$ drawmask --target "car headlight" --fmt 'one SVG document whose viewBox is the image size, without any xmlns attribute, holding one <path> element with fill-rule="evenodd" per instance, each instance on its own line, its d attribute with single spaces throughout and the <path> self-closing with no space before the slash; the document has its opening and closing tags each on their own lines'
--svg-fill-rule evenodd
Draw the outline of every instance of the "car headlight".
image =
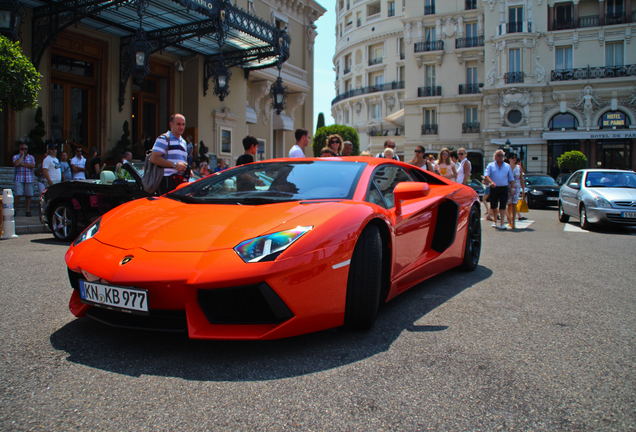
<svg viewBox="0 0 636 432">
<path fill-rule="evenodd" d="M 609 201 L 602 197 L 592 197 L 593 204 L 595 207 L 602 208 L 612 208 L 611 203 L 610 205 Z"/>
<path fill-rule="evenodd" d="M 531 189 L 529 191 L 530 194 L 535 195 L 543 195 L 543 192 L 539 190 Z"/>
<path fill-rule="evenodd" d="M 270 234 L 244 241 L 237 245 L 234 250 L 246 263 L 250 262 L 273 261 L 277 257 L 286 249 L 303 235 L 307 232 L 311 230 L 313 226 L 300 226 L 292 229 Z"/>
<path fill-rule="evenodd" d="M 99 232 L 101 221 L 101 217 L 100 217 L 81 233 L 79 237 L 73 242 L 73 246 L 76 246 L 85 241 L 95 236 Z"/>
</svg>

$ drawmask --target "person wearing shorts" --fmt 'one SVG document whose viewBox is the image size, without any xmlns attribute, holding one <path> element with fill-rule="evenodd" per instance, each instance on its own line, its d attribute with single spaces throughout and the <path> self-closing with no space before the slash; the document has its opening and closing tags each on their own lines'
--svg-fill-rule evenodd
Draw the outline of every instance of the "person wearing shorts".
<svg viewBox="0 0 636 432">
<path fill-rule="evenodd" d="M 495 152 L 493 157 L 494 161 L 487 166 L 484 177 L 486 181 L 490 184 L 490 202 L 493 215 L 493 227 L 506 230 L 507 226 L 504 223 L 505 210 L 507 208 L 508 194 L 509 187 L 513 187 L 514 179 L 511 167 L 508 163 L 504 162 L 504 151 L 500 149 Z M 502 210 L 501 224 L 497 225 L 499 210 Z"/>
<path fill-rule="evenodd" d="M 34 193 L 33 185 L 34 181 L 33 168 L 35 168 L 35 160 L 33 156 L 28 154 L 28 146 L 22 142 L 19 146 L 19 153 L 13 157 L 14 172 L 15 198 L 14 215 L 17 215 L 17 209 L 22 196 L 26 196 L 26 216 L 30 218 L 31 214 L 29 211 L 32 197 Z"/>
</svg>

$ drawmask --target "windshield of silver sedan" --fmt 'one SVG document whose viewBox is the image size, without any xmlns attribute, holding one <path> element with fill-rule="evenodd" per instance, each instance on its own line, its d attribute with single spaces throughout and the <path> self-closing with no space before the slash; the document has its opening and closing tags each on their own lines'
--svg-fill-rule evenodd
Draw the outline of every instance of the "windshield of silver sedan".
<svg viewBox="0 0 636 432">
<path fill-rule="evenodd" d="M 609 171 L 605 172 L 588 172 L 585 184 L 587 188 L 596 188 L 600 187 L 609 188 L 636 188 L 636 173 L 632 172 L 626 172 Z"/>
<path fill-rule="evenodd" d="M 355 190 L 360 175 L 366 164 L 358 162 L 336 161 L 283 161 L 279 162 L 255 163 L 225 170 L 170 193 L 166 197 L 190 203 L 217 203 L 262 204 L 287 201 L 331 199 L 351 199 Z"/>
</svg>

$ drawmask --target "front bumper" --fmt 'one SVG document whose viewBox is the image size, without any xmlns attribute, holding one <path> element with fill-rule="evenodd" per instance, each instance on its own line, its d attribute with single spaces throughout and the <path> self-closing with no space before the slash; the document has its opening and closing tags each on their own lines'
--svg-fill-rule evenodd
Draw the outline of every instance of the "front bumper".
<svg viewBox="0 0 636 432">
<path fill-rule="evenodd" d="M 587 220 L 592 223 L 610 223 L 626 225 L 636 225 L 636 218 L 632 218 L 622 217 L 626 213 L 636 213 L 636 209 L 630 209 L 624 210 L 613 208 L 602 208 L 586 206 Z"/>
</svg>

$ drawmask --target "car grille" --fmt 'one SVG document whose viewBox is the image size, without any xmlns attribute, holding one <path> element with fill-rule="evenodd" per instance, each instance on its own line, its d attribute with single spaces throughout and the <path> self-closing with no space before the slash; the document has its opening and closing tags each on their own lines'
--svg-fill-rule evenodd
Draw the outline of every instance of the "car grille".
<svg viewBox="0 0 636 432">
<path fill-rule="evenodd" d="M 559 195 L 559 190 L 555 190 L 546 189 L 542 190 L 544 196 L 549 197 L 558 197 Z"/>
<path fill-rule="evenodd" d="M 150 310 L 147 316 L 134 315 L 117 311 L 112 311 L 97 307 L 87 309 L 86 315 L 95 320 L 114 327 L 147 330 L 171 332 L 187 332 L 187 320 L 185 311 Z"/>
<path fill-rule="evenodd" d="M 613 202 L 614 206 L 622 207 L 635 208 L 636 208 L 636 201 L 615 201 Z"/>
<path fill-rule="evenodd" d="M 282 322 L 294 316 L 292 312 L 270 286 L 265 283 L 253 285 L 214 289 L 199 289 L 197 295 L 198 303 L 206 317 L 211 324 L 269 324 Z"/>
</svg>

